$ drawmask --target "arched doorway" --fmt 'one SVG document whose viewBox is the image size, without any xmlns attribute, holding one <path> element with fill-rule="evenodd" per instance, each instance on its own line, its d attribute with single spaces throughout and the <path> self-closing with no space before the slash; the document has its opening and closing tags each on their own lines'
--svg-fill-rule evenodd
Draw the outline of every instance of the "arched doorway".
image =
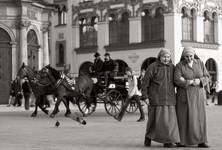
<svg viewBox="0 0 222 150">
<path fill-rule="evenodd" d="M 205 65 L 211 77 L 211 81 L 214 82 L 218 81 L 217 80 L 217 72 L 216 61 L 213 59 L 211 58 L 207 60 Z"/>
<path fill-rule="evenodd" d="M 122 60 L 118 59 L 115 60 L 115 66 L 116 64 L 115 69 L 117 73 L 117 76 L 123 76 L 125 74 L 125 70 L 127 66 L 128 68 L 128 64 Z"/>
<path fill-rule="evenodd" d="M 88 77 L 91 73 L 91 70 L 93 66 L 93 63 L 89 61 L 87 61 L 83 63 L 80 65 L 79 71 L 79 75 L 88 75 Z"/>
<path fill-rule="evenodd" d="M 142 62 L 141 70 L 144 70 L 142 69 L 146 70 L 150 64 L 151 64 L 156 61 L 156 58 L 154 57 L 150 57 L 146 59 L 145 59 L 143 63 Z"/>
<path fill-rule="evenodd" d="M 27 47 L 28 51 L 28 66 L 29 66 L 35 70 L 38 70 L 39 68 L 39 48 L 38 39 L 36 34 L 34 30 L 30 30 L 27 35 L 27 42 L 28 46 L 27 44 L 28 48 Z"/>
<path fill-rule="evenodd" d="M 6 104 L 8 101 L 9 96 L 10 84 L 12 73 L 12 49 L 10 43 L 11 39 L 9 35 L 4 29 L 0 28 L 0 63 L 0 88 L 0 104 Z"/>
</svg>

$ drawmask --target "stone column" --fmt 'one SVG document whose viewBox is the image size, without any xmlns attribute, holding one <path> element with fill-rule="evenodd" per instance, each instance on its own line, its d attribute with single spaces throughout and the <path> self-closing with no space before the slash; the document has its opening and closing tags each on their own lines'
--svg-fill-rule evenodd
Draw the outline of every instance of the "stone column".
<svg viewBox="0 0 222 150">
<path fill-rule="evenodd" d="M 182 30 L 181 26 L 182 26 L 181 14 L 176 13 L 172 12 L 173 13 L 164 14 L 164 32 L 165 48 L 170 49 L 172 53 L 172 60 L 174 63 L 178 63 L 179 60 L 181 55 L 182 49 L 181 41 L 182 39 Z"/>
<path fill-rule="evenodd" d="M 19 66 L 23 65 L 21 64 L 24 63 L 27 65 L 28 64 L 27 49 L 27 29 L 30 25 L 30 22 L 28 21 L 21 21 L 19 25 L 20 29 L 20 46 L 19 61 Z"/>
<path fill-rule="evenodd" d="M 142 38 L 141 39 L 142 35 L 141 30 L 142 30 L 141 23 L 141 17 L 135 17 L 133 18 L 129 18 L 129 28 L 130 26 L 129 32 L 129 36 L 130 40 L 129 38 L 130 43 L 140 43 Z"/>
<path fill-rule="evenodd" d="M 217 72 L 218 70 L 217 74 L 218 80 L 217 78 L 218 82 L 218 86 L 217 91 L 218 91 L 222 90 L 222 66 L 221 68 L 222 64 L 222 58 L 221 60 L 222 56 L 222 45 L 221 47 L 222 43 L 222 16 L 219 16 L 218 19 L 218 38 L 217 36 L 218 40 L 218 44 L 220 45 L 219 48 L 218 53 L 217 68 L 218 69 Z"/>
<path fill-rule="evenodd" d="M 48 36 L 49 26 L 48 25 L 44 25 L 41 30 L 42 30 L 43 34 L 43 66 L 45 66 L 49 64 L 50 63 L 49 60 L 49 49 L 48 40 Z"/>
<path fill-rule="evenodd" d="M 198 42 L 204 42 L 204 18 L 202 14 L 199 14 L 196 19 L 196 27 L 195 27 L 197 35 L 196 36 L 197 43 Z"/>
<path fill-rule="evenodd" d="M 73 48 L 76 49 L 74 48 L 79 48 L 80 46 L 80 38 L 79 25 L 73 25 L 73 31 L 72 35 L 74 35 L 73 40 Z M 72 67 L 71 65 L 71 72 L 78 73 L 79 63 L 76 51 L 74 51 L 73 55 L 73 59 L 71 63 Z"/>
<path fill-rule="evenodd" d="M 10 42 L 12 49 L 12 79 L 15 79 L 16 75 L 17 72 L 19 71 L 16 69 L 22 66 L 17 66 L 17 62 L 16 51 L 16 47 L 17 43 L 12 41 L 13 42 Z"/>
</svg>

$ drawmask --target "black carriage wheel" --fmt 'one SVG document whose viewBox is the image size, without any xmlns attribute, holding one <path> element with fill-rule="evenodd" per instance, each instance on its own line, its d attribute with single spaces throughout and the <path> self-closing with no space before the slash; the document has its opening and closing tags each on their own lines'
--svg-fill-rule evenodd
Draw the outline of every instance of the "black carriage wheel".
<svg viewBox="0 0 222 150">
<path fill-rule="evenodd" d="M 132 100 L 129 104 L 126 110 L 127 113 L 133 113 L 137 111 L 138 107 L 137 103 L 135 102 L 137 101 Z"/>
<path fill-rule="evenodd" d="M 120 111 L 122 106 L 123 97 L 121 93 L 119 91 L 115 90 L 111 90 L 107 92 L 106 95 L 106 99 L 104 100 L 104 104 L 106 112 L 111 116 L 117 116 L 115 115 L 119 114 Z"/>
<path fill-rule="evenodd" d="M 96 108 L 95 107 L 97 106 L 92 105 L 92 104 L 87 107 L 88 103 L 87 105 L 87 100 L 85 98 L 81 97 L 79 98 L 78 99 L 77 104 L 80 111 L 83 115 L 84 116 L 88 116 L 92 114 Z"/>
</svg>

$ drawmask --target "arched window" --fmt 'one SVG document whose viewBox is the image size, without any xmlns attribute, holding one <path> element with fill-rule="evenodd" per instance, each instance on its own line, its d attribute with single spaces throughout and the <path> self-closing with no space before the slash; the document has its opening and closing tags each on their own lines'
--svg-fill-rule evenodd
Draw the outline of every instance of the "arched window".
<svg viewBox="0 0 222 150">
<path fill-rule="evenodd" d="M 142 64 L 141 69 L 142 70 L 147 70 L 148 66 L 157 60 L 158 59 L 154 57 L 150 57 L 146 59 L 145 59 Z"/>
<path fill-rule="evenodd" d="M 123 44 L 128 44 L 129 42 L 129 14 L 126 12 L 122 14 L 121 20 L 119 26 L 119 35 L 120 33 L 119 38 L 119 42 Z"/>
<path fill-rule="evenodd" d="M 163 8 L 159 7 L 161 8 L 157 8 L 155 14 L 154 18 L 152 20 L 151 29 L 152 27 L 151 34 L 151 39 L 154 41 L 164 40 L 164 19 L 163 12 Z"/>
<path fill-rule="evenodd" d="M 215 82 L 216 80 L 217 82 L 217 70 L 216 63 L 214 59 L 211 58 L 207 60 L 205 65 L 211 77 L 211 81 Z"/>
<path fill-rule="evenodd" d="M 182 10 L 182 39 L 186 41 L 192 41 L 194 40 L 193 35 L 194 35 L 193 32 L 194 20 L 195 10 L 193 9 L 190 11 L 186 9 L 188 8 L 183 7 Z"/>
<path fill-rule="evenodd" d="M 58 25 L 63 25 L 67 23 L 66 19 L 67 19 L 66 15 L 67 17 L 67 7 L 65 5 L 62 7 L 59 6 L 58 11 Z"/>
<path fill-rule="evenodd" d="M 150 11 L 148 10 L 143 10 L 141 14 L 142 18 L 142 41 L 149 41 L 153 40 L 151 38 L 151 24 L 152 20 Z"/>
<path fill-rule="evenodd" d="M 85 61 L 87 62 L 82 63 L 79 68 L 79 75 L 85 75 L 90 76 L 91 74 L 91 70 L 93 66 L 93 63 L 89 61 Z"/>
<path fill-rule="evenodd" d="M 110 45 L 115 44 L 122 44 L 120 45 L 128 44 L 129 42 L 129 14 L 126 12 L 124 12 L 121 17 L 121 19 L 118 19 L 118 15 L 116 14 L 110 14 L 109 17 L 109 43 Z"/>
<path fill-rule="evenodd" d="M 59 49 L 58 54 L 58 64 L 60 65 L 64 65 L 65 64 L 64 51 L 64 45 L 63 44 L 59 44 L 59 46 L 58 51 Z"/>
<path fill-rule="evenodd" d="M 95 46 L 97 46 L 97 26 L 98 18 L 95 16 L 88 18 L 82 18 L 79 20 L 80 30 L 80 47 Z"/>
<path fill-rule="evenodd" d="M 109 18 L 109 44 L 114 44 L 118 43 L 118 21 L 117 17 L 118 18 L 117 14 L 110 14 L 108 20 Z"/>
<path fill-rule="evenodd" d="M 213 43 L 215 42 L 214 27 L 216 14 L 214 13 L 212 14 L 207 11 L 205 11 L 204 14 L 204 42 L 209 43 Z"/>
<path fill-rule="evenodd" d="M 127 66 L 128 68 L 128 64 L 124 61 L 120 59 L 116 59 L 118 60 L 115 60 L 115 66 L 116 64 L 115 68 L 118 76 L 123 76 L 125 74 L 125 70 Z"/>
</svg>

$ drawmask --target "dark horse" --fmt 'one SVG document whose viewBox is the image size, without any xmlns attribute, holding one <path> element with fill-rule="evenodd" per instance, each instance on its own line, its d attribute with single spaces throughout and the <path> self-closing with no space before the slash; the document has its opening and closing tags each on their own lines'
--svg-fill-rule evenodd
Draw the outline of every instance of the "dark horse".
<svg viewBox="0 0 222 150">
<path fill-rule="evenodd" d="M 19 70 L 17 74 L 17 77 L 21 79 L 27 77 L 30 84 L 32 90 L 35 96 L 36 100 L 35 105 L 35 109 L 31 116 L 34 117 L 36 117 L 38 109 L 38 107 L 45 113 L 48 115 L 48 109 L 47 111 L 45 107 L 43 107 L 42 102 L 46 96 L 46 95 L 53 94 L 54 87 L 50 81 L 48 79 L 44 73 L 45 72 L 39 72 L 35 71 L 31 68 L 30 67 L 23 64 Z M 66 115 L 71 113 L 71 112 L 68 108 L 66 112 Z M 64 101 L 64 103 L 67 109 L 66 103 Z"/>
<path fill-rule="evenodd" d="M 67 78 L 70 78 L 65 75 L 66 74 L 61 75 L 61 73 L 49 65 L 48 65 L 41 69 L 48 73 L 49 80 L 54 84 L 55 89 L 53 92 L 53 93 L 57 98 L 57 100 L 53 111 L 50 116 L 50 117 L 54 117 L 58 112 L 58 107 L 61 101 L 67 101 L 65 100 L 69 97 L 73 97 L 77 100 L 82 100 L 86 101 L 88 105 L 86 106 L 90 107 L 91 103 L 95 103 L 93 104 L 96 105 L 96 98 L 94 94 L 94 85 L 92 79 L 87 76 L 80 76 L 75 79 L 75 84 L 72 86 L 68 83 Z"/>
</svg>

